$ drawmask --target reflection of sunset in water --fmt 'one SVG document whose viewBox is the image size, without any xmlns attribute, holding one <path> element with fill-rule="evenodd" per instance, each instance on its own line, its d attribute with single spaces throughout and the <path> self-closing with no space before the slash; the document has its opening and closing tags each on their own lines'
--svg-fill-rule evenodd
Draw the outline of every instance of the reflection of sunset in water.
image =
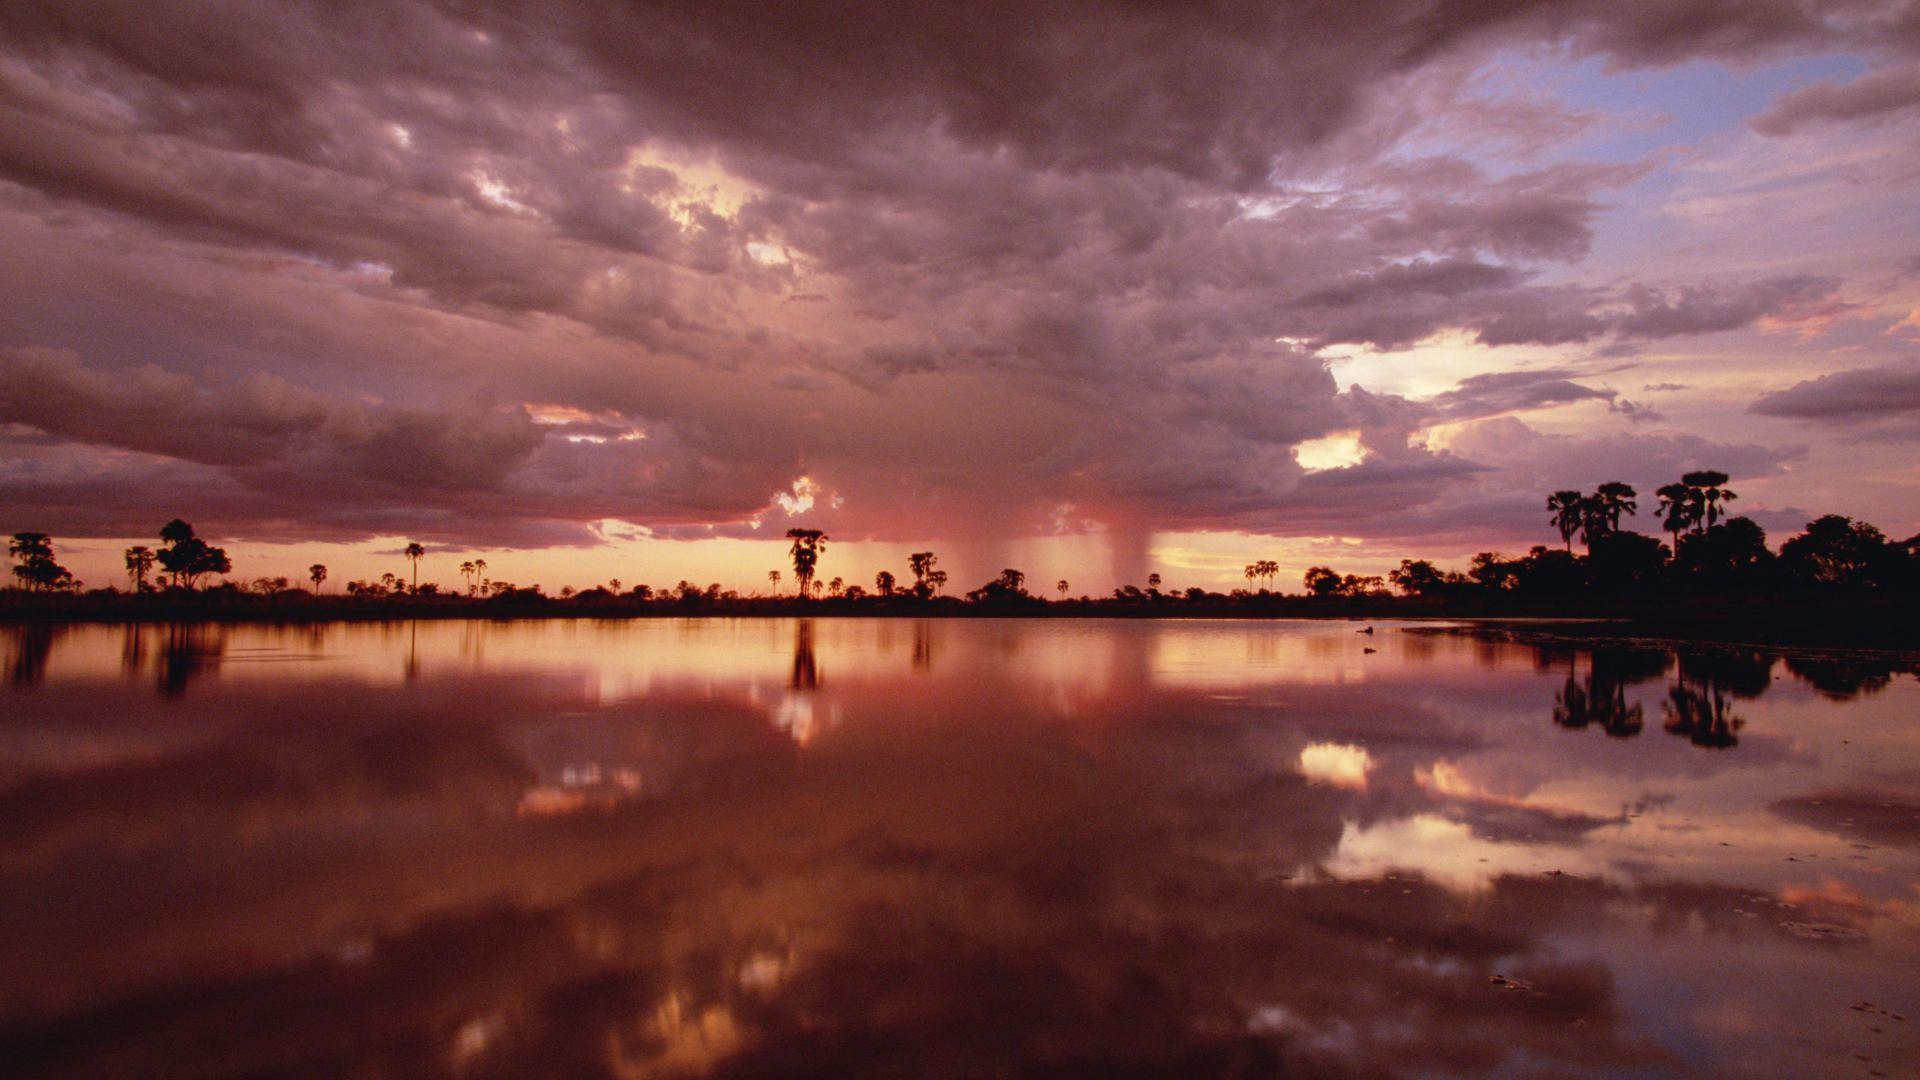
<svg viewBox="0 0 1920 1080">
<path fill-rule="evenodd" d="M 24 1074 L 268 1071 L 512 1074 L 1000 1073 L 1036 1063 L 1066 1071 L 1400 1073 L 1697 1071 L 1753 1076 L 1912 1069 L 1913 970 L 1920 964 L 1920 686 L 1897 665 L 1746 654 L 1539 648 L 1380 628 L 1365 647 L 1348 624 L 821 620 L 8 628 L 0 777 L 0 967 L 0 1052 Z"/>
</svg>

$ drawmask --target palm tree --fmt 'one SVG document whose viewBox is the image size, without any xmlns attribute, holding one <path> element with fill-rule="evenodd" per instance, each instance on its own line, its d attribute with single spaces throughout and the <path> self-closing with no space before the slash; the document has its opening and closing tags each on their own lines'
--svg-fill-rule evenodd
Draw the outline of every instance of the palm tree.
<svg viewBox="0 0 1920 1080">
<path fill-rule="evenodd" d="M 126 568 L 129 574 L 130 580 L 136 592 L 145 590 L 147 577 L 155 563 L 155 554 L 152 549 L 144 545 L 136 545 L 126 549 L 124 555 Z"/>
<path fill-rule="evenodd" d="M 1633 487 L 1623 482 L 1614 481 L 1599 485 L 1591 502 L 1597 515 L 1606 521 L 1608 531 L 1618 531 L 1622 515 L 1632 516 L 1637 514 L 1637 493 Z"/>
<path fill-rule="evenodd" d="M 1600 484 L 1594 495 L 1583 500 L 1581 516 L 1581 537 L 1591 555 L 1595 541 L 1617 532 L 1623 515 L 1634 515 L 1637 511 L 1637 493 L 1631 485 L 1616 481 Z"/>
<path fill-rule="evenodd" d="M 787 530 L 786 536 L 793 541 L 789 552 L 798 582 L 800 595 L 804 598 L 809 594 L 819 559 L 824 552 L 829 537 L 822 530 L 794 528 Z"/>
<path fill-rule="evenodd" d="M 769 571 L 767 576 L 773 591 L 777 594 L 782 577 L 782 572 L 776 569 Z"/>
<path fill-rule="evenodd" d="M 317 593 L 328 575 L 328 569 L 325 565 L 316 563 L 308 567 L 308 576 L 313 585 Z"/>
<path fill-rule="evenodd" d="M 1656 492 L 1658 499 L 1657 512 L 1662 515 L 1662 526 L 1673 536 L 1675 552 L 1678 550 L 1680 534 L 1694 525 L 1700 519 L 1703 509 L 1694 499 L 1692 491 L 1683 483 L 1673 483 L 1661 487 Z"/>
<path fill-rule="evenodd" d="M 947 571 L 935 569 L 927 572 L 925 579 L 926 584 L 937 594 L 941 592 L 948 580 Z"/>
<path fill-rule="evenodd" d="M 1065 579 L 1059 579 L 1056 584 L 1056 588 L 1063 600 L 1064 600 L 1069 590 L 1069 582 Z"/>
<path fill-rule="evenodd" d="M 837 576 L 829 582 L 828 590 L 831 595 L 837 598 L 843 594 L 845 587 L 844 581 L 842 577 Z"/>
<path fill-rule="evenodd" d="M 909 567 L 915 578 L 916 584 L 915 592 L 924 595 L 930 582 L 930 578 L 938 561 L 935 553 L 928 551 L 909 554 Z"/>
<path fill-rule="evenodd" d="M 469 596 L 474 594 L 474 585 L 475 563 L 470 560 L 461 563 L 458 569 L 460 573 L 467 582 Z"/>
<path fill-rule="evenodd" d="M 1249 584 L 1250 592 L 1254 581 L 1262 572 L 1263 563 L 1256 561 L 1257 562 L 1247 564 L 1244 569 L 1244 574 Z"/>
<path fill-rule="evenodd" d="M 622 584 L 621 579 L 615 578 L 611 578 L 608 583 L 609 590 L 617 594 L 621 590 Z"/>
<path fill-rule="evenodd" d="M 1259 574 L 1266 579 L 1269 591 L 1273 588 L 1274 579 L 1278 574 L 1279 566 L 1276 560 L 1262 560 L 1256 563 L 1256 569 Z"/>
<path fill-rule="evenodd" d="M 1696 493 L 1704 510 L 1702 519 L 1706 528 L 1712 528 L 1721 515 L 1721 503 L 1735 501 L 1739 496 L 1723 487 L 1730 479 L 1727 473 L 1711 470 L 1702 470 L 1684 474 L 1681 482 Z"/>
<path fill-rule="evenodd" d="M 418 567 L 420 559 L 426 554 L 425 548 L 417 542 L 409 542 L 403 551 L 404 556 L 412 563 L 412 581 L 411 592 L 418 593 Z"/>
<path fill-rule="evenodd" d="M 1157 591 L 1162 583 L 1162 579 L 1161 575 L 1157 573 L 1150 573 L 1147 580 L 1149 591 Z"/>
<path fill-rule="evenodd" d="M 1570 553 L 1572 537 L 1583 529 L 1586 498 L 1579 490 L 1563 490 L 1547 496 L 1546 507 L 1552 515 L 1549 522 L 1557 528 Z"/>
<path fill-rule="evenodd" d="M 484 559 L 477 559 L 473 562 L 475 575 L 479 580 L 481 590 L 486 589 L 489 583 L 486 578 L 487 564 Z"/>
</svg>

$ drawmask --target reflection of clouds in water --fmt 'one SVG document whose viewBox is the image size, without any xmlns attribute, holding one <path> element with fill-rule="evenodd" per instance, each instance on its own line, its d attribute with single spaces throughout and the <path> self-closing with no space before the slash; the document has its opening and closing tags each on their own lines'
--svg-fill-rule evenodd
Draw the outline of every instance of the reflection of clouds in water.
<svg viewBox="0 0 1920 1080">
<path fill-rule="evenodd" d="M 1386 879 L 1397 872 L 1416 876 L 1462 893 L 1486 892 L 1500 878 L 1515 874 L 1539 874 L 1554 870 L 1590 877 L 1608 873 L 1607 854 L 1570 844 L 1517 845 L 1485 837 L 1469 824 L 1435 813 L 1421 813 L 1364 827 L 1349 824 L 1332 859 L 1326 863 L 1326 871 L 1341 879 Z"/>
<path fill-rule="evenodd" d="M 1310 744 L 1301 751 L 1299 761 L 1300 772 L 1310 779 L 1338 786 L 1364 790 L 1367 785 L 1367 776 L 1374 763 L 1365 748 L 1354 745 L 1322 742 Z"/>
<path fill-rule="evenodd" d="M 6 969 L 35 972 L 33 1001 L 0 995 L 0 1052 L 50 1071 L 126 1072 L 169 1052 L 182 1070 L 206 1064 L 182 1032 L 219 1029 L 222 1068 L 584 1073 L 631 1071 L 998 1073 L 1019 1066 L 1189 1073 L 1472 1072 L 1532 1065 L 1564 1072 L 1676 1068 L 1626 986 L 1654 961 L 1649 928 L 1707 928 L 1697 945 L 1781 973 L 1821 956 L 1859 982 L 1908 953 L 1880 925 L 1899 916 L 1838 839 L 1813 862 L 1784 864 L 1778 851 L 1718 848 L 1832 766 L 1833 753 L 1766 756 L 1758 739 L 1714 755 L 1665 737 L 1601 740 L 1549 722 L 1569 658 L 1435 638 L 1411 668 L 1384 652 L 1363 683 L 1338 684 L 1352 628 L 1329 627 L 1326 667 L 1289 673 L 1313 651 L 1270 626 L 1276 666 L 1235 684 L 1253 630 L 1174 628 L 941 624 L 938 665 L 918 670 L 907 634 L 879 650 L 868 627 L 821 620 L 803 640 L 792 623 L 697 631 L 748 654 L 711 672 L 682 628 L 503 629 L 485 651 L 508 658 L 499 672 L 431 662 L 405 691 L 369 694 L 360 679 L 392 679 L 392 666 L 238 665 L 292 669 L 280 685 L 229 667 L 171 715 L 193 739 L 174 745 L 135 739 L 147 684 L 64 682 L 57 663 L 30 698 L 49 732 L 113 749 L 0 790 L 0 902 Z M 1670 996 L 1731 1003 L 1819 1054 L 1831 1037 L 1760 980 L 1733 982 L 1672 972 Z M 1848 713 L 1854 739 L 1908 702 L 1902 684 Z M 606 695 L 593 673 L 601 659 L 648 675 L 645 695 Z M 1857 925 L 1848 953 L 1780 926 Z M 800 641 L 833 681 L 794 688 Z M 1784 726 L 1790 702 L 1756 704 L 1754 725 Z M 85 928 L 60 913 L 62 897 L 92 912 Z M 1646 775 L 1663 775 L 1671 799 L 1647 799 Z M 422 625 L 419 650 L 434 656 L 442 631 Z M 1881 878 L 1913 876 L 1876 849 Z M 246 655 L 254 630 L 237 630 L 228 655 Z M 350 1030 L 358 1060 L 332 1058 Z"/>
</svg>

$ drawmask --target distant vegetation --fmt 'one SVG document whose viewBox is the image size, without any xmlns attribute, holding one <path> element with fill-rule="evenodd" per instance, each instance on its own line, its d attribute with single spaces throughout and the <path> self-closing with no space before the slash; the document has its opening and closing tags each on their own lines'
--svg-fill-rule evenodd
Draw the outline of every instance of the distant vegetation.
<svg viewBox="0 0 1920 1080">
<path fill-rule="evenodd" d="M 683 580 L 664 588 L 618 581 L 549 596 L 541 587 L 493 579 L 484 558 L 459 562 L 460 587 L 419 580 L 427 547 L 411 542 L 398 552 L 407 572 L 347 582 L 336 594 L 326 565 L 309 566 L 302 586 L 284 577 L 234 578 L 228 553 L 203 541 L 179 518 L 160 528 L 158 550 L 142 544 L 125 549 L 126 585 L 86 590 L 59 561 L 54 543 L 45 532 L 19 532 L 8 542 L 15 585 L 0 592 L 0 617 L 246 618 L 427 617 L 490 614 L 638 614 L 695 610 L 746 613 L 926 613 L 1282 615 L 1341 614 L 1586 614 L 1663 612 L 1674 619 L 1728 603 L 1908 602 L 1920 589 L 1920 537 L 1892 541 L 1873 526 L 1836 515 L 1820 516 L 1774 550 L 1758 523 L 1727 511 L 1737 499 L 1724 473 L 1700 470 L 1658 489 L 1653 513 L 1670 542 L 1624 527 L 1640 511 L 1637 490 L 1622 482 L 1552 493 L 1545 499 L 1546 521 L 1562 546 L 1537 545 L 1522 555 L 1480 552 L 1463 569 L 1444 569 L 1427 560 L 1408 559 L 1384 576 L 1344 574 L 1329 565 L 1308 568 L 1297 595 L 1275 589 L 1279 563 L 1263 558 L 1245 565 L 1246 587 L 1222 593 L 1197 587 L 1165 589 L 1158 573 L 1102 597 L 1072 596 L 1067 579 L 1029 590 L 1027 572 L 1011 567 L 960 596 L 947 595 L 948 578 L 933 550 L 911 553 L 902 579 L 886 568 L 874 574 L 872 590 L 841 575 L 820 578 L 830 539 L 822 530 L 795 528 L 786 533 L 793 590 L 782 594 L 783 570 L 768 571 L 769 593 L 754 595 Z"/>
</svg>

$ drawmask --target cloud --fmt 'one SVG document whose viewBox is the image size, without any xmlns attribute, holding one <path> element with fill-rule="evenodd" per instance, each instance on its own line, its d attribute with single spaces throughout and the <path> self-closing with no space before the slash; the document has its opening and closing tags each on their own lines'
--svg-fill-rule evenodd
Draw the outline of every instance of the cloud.
<svg viewBox="0 0 1920 1080">
<path fill-rule="evenodd" d="M 1761 415 L 1837 424 L 1854 424 L 1920 417 L 1920 364 L 1909 362 L 1850 369 L 1816 377 L 1763 395 L 1754 401 L 1750 410 Z"/>
<path fill-rule="evenodd" d="M 1752 129 L 1764 135 L 1786 137 L 1805 127 L 1839 123 L 1853 123 L 1889 119 L 1920 108 L 1920 65 L 1871 72 L 1846 83 L 1823 82 L 1784 94 L 1763 113 L 1751 121 Z"/>
<path fill-rule="evenodd" d="M 1597 122 L 1591 112 L 1491 88 L 1476 73 L 1516 52 L 1634 67 L 1896 45 L 1911 29 L 1897 5 L 1760 3 L 1440 5 L 1406 0 L 1335 10 L 1226 0 L 1197 7 L 1019 4 L 962 9 L 869 4 L 782 13 L 745 3 L 200 6 L 14 5 L 0 12 L 0 232 L 10 254 L 0 419 L 70 444 L 0 471 L 8 510 L 49 529 L 120 530 L 163 492 L 252 534 L 345 536 L 392 530 L 447 542 L 594 534 L 611 517 L 671 535 L 743 534 L 801 474 L 841 497 L 814 512 L 849 539 L 1062 528 L 1319 530 L 1342 509 L 1369 520 L 1423 482 L 1433 495 L 1473 481 L 1488 462 L 1427 453 L 1410 440 L 1422 424 L 1595 397 L 1640 420 L 1645 410 L 1575 381 L 1463 382 L 1450 399 L 1413 407 L 1341 391 L 1324 351 L 1344 343 L 1396 351 L 1455 330 L 1490 346 L 1624 346 L 1683 335 L 1823 323 L 1845 310 L 1835 277 L 1805 273 L 1586 280 L 1578 271 L 1611 204 L 1654 163 L 1571 160 L 1558 152 Z M 1298 443 L 1359 425 L 1377 462 L 1316 480 L 1293 460 Z M 537 421 L 536 404 L 597 418 L 564 428 Z"/>
</svg>

